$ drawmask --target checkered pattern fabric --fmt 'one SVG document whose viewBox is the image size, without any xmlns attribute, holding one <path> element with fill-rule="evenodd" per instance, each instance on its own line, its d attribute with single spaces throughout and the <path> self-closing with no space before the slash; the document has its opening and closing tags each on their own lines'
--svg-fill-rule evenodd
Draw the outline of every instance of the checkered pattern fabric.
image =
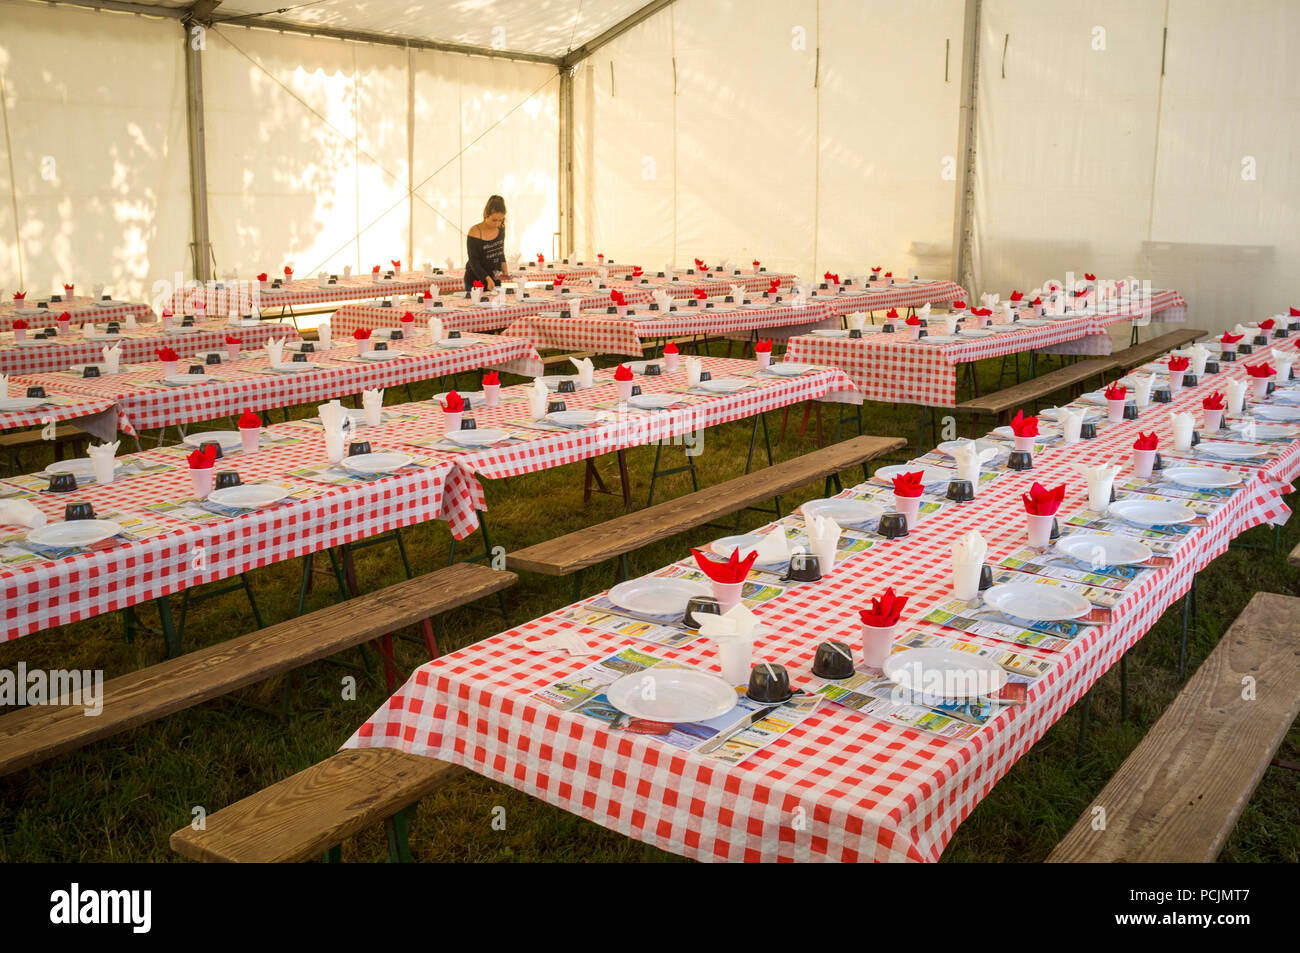
<svg viewBox="0 0 1300 953">
<path fill-rule="evenodd" d="M 822 304 L 810 304 L 797 308 L 782 304 L 748 307 L 715 304 L 713 308 L 680 306 L 662 317 L 653 317 L 665 313 L 635 306 L 625 319 L 614 315 L 584 313 L 568 319 L 551 313 L 522 317 L 510 325 L 502 334 L 523 339 L 540 349 L 586 350 L 604 354 L 642 355 L 644 342 L 693 335 L 717 336 L 736 332 L 821 323 L 831 318 Z"/>
<path fill-rule="evenodd" d="M 80 488 L 71 498 L 92 503 L 97 512 L 115 511 L 137 516 L 169 532 L 72 555 L 60 560 L 0 568 L 0 615 L 5 640 L 131 606 L 261 567 L 430 520 L 445 520 L 456 538 L 464 538 L 478 527 L 476 510 L 484 509 L 483 498 L 454 465 L 439 463 L 345 486 L 328 486 L 322 494 L 288 501 L 234 517 L 198 523 L 145 510 L 145 504 L 193 499 L 193 482 L 183 458 L 147 451 L 138 457 L 181 464 L 176 469 Z M 271 481 L 321 488 L 309 480 L 285 477 L 287 470 L 325 462 L 324 434 L 297 427 L 291 432 L 305 438 L 301 444 L 263 448 L 249 458 L 238 453 L 222 459 L 220 467 L 237 470 L 244 482 Z M 52 520 L 61 519 L 68 496 L 41 493 L 32 501 Z M 282 432 L 291 425 L 278 425 L 271 430 Z"/>
<path fill-rule="evenodd" d="M 573 295 L 563 296 L 550 291 L 530 290 L 528 300 L 515 295 L 507 298 L 508 304 L 496 309 L 486 304 L 477 304 L 461 295 L 446 296 L 441 308 L 426 308 L 413 302 L 387 308 L 364 305 L 345 305 L 331 316 L 331 332 L 337 338 L 346 337 L 359 328 L 399 328 L 403 313 L 412 312 L 417 327 L 425 328 L 429 317 L 441 318 L 445 329 L 472 332 L 501 331 L 519 318 L 557 310 L 566 305 L 579 310 L 609 307 L 612 303 L 608 290 L 598 291 L 588 283 L 579 283 Z M 639 304 L 650 300 L 649 292 L 629 290 L 626 294 L 630 303 Z"/>
<path fill-rule="evenodd" d="M 859 339 L 806 336 L 790 339 L 788 360 L 835 365 L 845 370 L 865 400 L 951 407 L 956 403 L 956 370 L 958 364 L 1047 348 L 1066 342 L 1089 338 L 1109 342 L 1106 326 L 1130 320 L 1153 309 L 1178 307 L 1168 298 L 1141 307 L 1121 309 L 1099 316 L 1090 313 L 1071 318 L 1049 320 L 1042 325 L 949 343 L 937 344 L 908 340 L 903 332 L 866 334 Z M 930 332 L 941 333 L 936 321 L 931 321 Z M 1167 293 L 1181 301 L 1174 291 Z"/>
<path fill-rule="evenodd" d="M 1246 484 L 1175 550 L 1169 567 L 1152 571 L 1115 606 L 1110 623 L 1091 629 L 1059 653 L 1022 651 L 1056 658 L 1058 667 L 1032 685 L 1026 705 L 1007 708 L 972 738 L 960 742 L 887 723 L 828 703 L 784 736 L 734 767 L 662 745 L 648 736 L 608 731 L 601 722 L 539 703 L 529 695 L 583 667 L 591 659 L 528 651 L 527 640 L 570 629 L 605 656 L 636 642 L 575 624 L 554 612 L 425 665 L 355 733 L 348 746 L 385 746 L 454 762 L 633 838 L 700 860 L 934 861 L 959 824 L 1019 758 L 1186 592 L 1196 574 L 1246 528 L 1288 514 L 1280 496 L 1300 467 L 1297 444 L 1265 468 L 1244 468 Z M 1021 496 L 1033 481 L 1068 487 L 1061 513 L 1067 516 L 1086 507 L 1087 486 L 1074 470 L 1076 464 L 1118 461 L 1126 473 L 1136 432 L 1156 430 L 1164 448 L 1170 446 L 1169 412 L 1199 409 L 1202 396 L 1244 370 L 1227 364 L 1224 372 L 1165 405 L 1151 405 L 1138 419 L 1107 428 L 1096 440 L 1040 453 L 1027 473 L 1006 472 L 968 504 L 948 504 L 903 539 L 877 542 L 868 555 L 840 566 L 819 583 L 799 587 L 757 609 L 763 628 L 753 657 L 786 665 L 796 684 L 807 683 L 817 644 L 828 637 L 861 645 L 856 610 L 889 584 L 910 597 L 903 622 L 909 630 L 948 632 L 919 619 L 950 594 L 950 547 L 964 531 L 979 530 L 988 541 L 990 563 L 1025 545 L 1026 523 Z M 674 650 L 647 646 L 655 655 L 719 672 L 716 650 L 705 639 Z M 698 544 L 716 534 L 701 529 Z"/>
<path fill-rule="evenodd" d="M 369 274 L 363 276 L 339 277 L 336 284 L 321 287 L 316 277 L 302 278 L 285 283 L 278 289 L 271 288 L 270 281 L 264 289 L 257 280 L 213 281 L 201 288 L 194 286 L 177 288 L 172 294 L 171 309 L 175 314 L 194 314 L 200 312 L 213 315 L 246 314 L 255 307 L 268 316 L 295 307 L 374 298 L 427 293 L 433 286 L 442 294 L 462 289 L 462 273 L 458 272 L 427 277 L 421 272 L 404 272 L 389 280 L 373 281 Z"/>
<path fill-rule="evenodd" d="M 35 309 L 35 314 L 19 313 L 11 301 L 0 303 L 0 332 L 12 331 L 13 320 L 23 319 L 31 329 L 56 325 L 59 316 L 66 311 L 69 315 L 71 325 L 79 327 L 84 322 L 104 323 L 123 320 L 132 314 L 141 323 L 155 321 L 157 317 L 146 303 L 116 302 L 108 306 L 97 306 L 90 297 L 78 297 L 58 302 L 50 302 L 46 309 Z"/>
<path fill-rule="evenodd" d="M 227 335 L 240 338 L 242 349 L 257 349 L 273 338 L 300 339 L 295 327 L 272 322 L 260 323 L 255 327 L 235 327 L 218 320 L 199 323 L 197 332 L 165 332 L 156 323 L 131 330 L 123 328 L 113 341 L 89 341 L 77 335 L 55 338 L 45 345 L 20 347 L 13 344 L 11 335 L 4 335 L 5 342 L 0 344 L 0 373 L 11 375 L 27 375 L 66 370 L 71 366 L 102 361 L 102 349 L 111 344 L 121 348 L 120 363 L 131 364 L 156 360 L 155 350 L 168 345 L 183 358 L 205 351 L 225 351 Z"/>
<path fill-rule="evenodd" d="M 531 346 L 520 340 L 489 336 L 473 346 L 451 349 L 420 347 L 403 350 L 403 342 L 393 342 L 389 349 L 403 353 L 401 357 L 377 361 L 357 360 L 358 346 L 339 342 L 333 349 L 308 356 L 318 370 L 288 373 L 270 373 L 266 356 L 250 356 L 233 365 L 228 363 L 208 369 L 205 383 L 181 386 L 163 385 L 164 366 L 158 361 L 132 366 L 117 375 L 88 379 L 62 374 L 29 375 L 14 379 L 21 388 L 39 383 L 50 393 L 106 399 L 117 405 L 119 430 L 134 437 L 142 431 L 236 415 L 247 409 L 259 410 L 319 402 L 369 389 L 386 388 L 484 367 L 500 366 L 518 373 L 541 373 L 540 361 Z"/>
</svg>

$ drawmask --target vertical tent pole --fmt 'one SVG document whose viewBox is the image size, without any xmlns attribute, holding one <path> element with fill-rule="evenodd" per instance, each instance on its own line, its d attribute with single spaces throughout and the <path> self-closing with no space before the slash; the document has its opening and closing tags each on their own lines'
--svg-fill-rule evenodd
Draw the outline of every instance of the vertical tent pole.
<svg viewBox="0 0 1300 953">
<path fill-rule="evenodd" d="M 974 179 L 976 155 L 976 106 L 980 20 L 982 0 L 966 0 L 964 18 L 962 81 L 959 121 L 958 159 L 959 167 L 955 204 L 953 243 L 953 280 L 974 295 L 974 270 L 969 242 L 973 222 L 974 202 Z"/>
<path fill-rule="evenodd" d="M 192 238 L 194 277 L 204 282 L 212 277 L 206 176 L 205 133 L 201 56 L 203 44 L 194 42 L 193 27 L 200 26 L 194 19 L 184 19 L 182 25 L 185 53 L 188 144 L 192 223 Z"/>
<path fill-rule="evenodd" d="M 573 169 L 573 68 L 561 65 L 559 69 L 559 197 L 561 245 L 561 256 L 566 257 L 574 253 L 574 192 Z"/>
</svg>

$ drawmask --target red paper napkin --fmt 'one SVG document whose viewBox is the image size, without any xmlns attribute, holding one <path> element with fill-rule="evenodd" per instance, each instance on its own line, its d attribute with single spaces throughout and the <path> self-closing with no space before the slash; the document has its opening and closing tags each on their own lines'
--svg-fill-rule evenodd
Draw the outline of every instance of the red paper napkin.
<svg viewBox="0 0 1300 953">
<path fill-rule="evenodd" d="M 440 402 L 445 413 L 459 413 L 463 411 L 464 407 L 464 399 L 454 390 L 447 394 L 446 399 Z"/>
<path fill-rule="evenodd" d="M 882 269 L 881 266 L 876 266 L 871 269 L 873 275 L 877 275 L 878 276 Z"/>
<path fill-rule="evenodd" d="M 21 329 L 25 330 L 29 327 L 27 322 L 22 319 L 17 319 L 12 322 L 11 327 L 14 329 Z"/>
<path fill-rule="evenodd" d="M 669 341 L 663 349 L 663 354 L 678 354 L 679 350 L 675 343 Z"/>
<path fill-rule="evenodd" d="M 1294 317 L 1300 317 L 1300 309 L 1293 307 L 1289 307 L 1289 316 Z"/>
<path fill-rule="evenodd" d="M 538 252 L 536 256 L 536 261 L 537 259 L 538 264 L 543 264 L 545 261 L 543 253 Z"/>
<path fill-rule="evenodd" d="M 823 276 L 825 281 L 839 285 L 839 278 L 838 274 L 827 271 Z"/>
<path fill-rule="evenodd" d="M 700 259 L 695 257 L 694 262 L 696 270 L 700 272 L 708 272 L 708 266 Z"/>
<path fill-rule="evenodd" d="M 288 278 L 292 276 L 293 270 L 291 266 L 285 265 L 283 271 L 285 277 Z"/>
<path fill-rule="evenodd" d="M 400 272 L 401 268 L 401 264 L 400 260 L 390 260 L 395 272 Z"/>
<path fill-rule="evenodd" d="M 1096 281 L 1096 275 L 1089 273 L 1085 273 L 1085 279 L 1088 281 Z"/>
<path fill-rule="evenodd" d="M 922 495 L 923 489 L 923 471 L 898 474 L 892 478 L 893 485 L 895 494 L 902 497 L 918 497 Z"/>
<path fill-rule="evenodd" d="M 235 336 L 227 335 L 225 338 L 225 342 L 227 345 L 238 344 L 242 344 L 242 338 Z"/>
<path fill-rule="evenodd" d="M 56 320 L 61 323 L 64 322 L 70 322 L 71 316 L 69 312 L 62 312 L 57 318 Z"/>
<path fill-rule="evenodd" d="M 862 623 L 867 626 L 879 628 L 887 628 L 896 625 L 908 600 L 907 596 L 898 597 L 892 585 L 886 589 L 882 595 L 871 597 L 871 609 L 859 609 L 859 616 Z"/>
<path fill-rule="evenodd" d="M 758 341 L 755 345 L 754 349 L 756 353 L 770 353 L 772 349 L 772 339 L 764 339 Z"/>
<path fill-rule="evenodd" d="M 1017 302 L 1023 299 L 1024 296 L 1023 293 L 1017 290 L 1013 290 L 1010 296 L 1010 300 Z"/>
<path fill-rule="evenodd" d="M 991 316 L 992 312 L 991 309 L 985 308 L 975 308 L 971 310 L 971 315 L 979 317 Z"/>
<path fill-rule="evenodd" d="M 1105 393 L 1106 400 L 1121 400 L 1126 399 L 1127 388 L 1118 381 L 1107 386 Z"/>
<path fill-rule="evenodd" d="M 707 300 L 709 294 L 704 289 L 700 288 L 693 289 L 693 293 L 696 299 L 702 301 Z"/>
<path fill-rule="evenodd" d="M 915 314 L 911 314 L 905 319 L 905 323 L 910 326 L 919 326 L 921 321 L 920 317 Z"/>
<path fill-rule="evenodd" d="M 268 280 L 268 274 L 264 272 L 257 275 L 257 280 L 260 282 L 264 282 Z"/>
<path fill-rule="evenodd" d="M 1275 326 L 1276 322 L 1271 318 L 1259 322 L 1259 327 L 1263 330 L 1272 330 Z"/>
<path fill-rule="evenodd" d="M 760 260 L 757 260 L 757 259 L 752 261 L 752 266 L 757 269 L 761 264 Z"/>
<path fill-rule="evenodd" d="M 1208 410 L 1222 410 L 1226 408 L 1225 398 L 1223 394 L 1219 392 L 1215 392 L 1203 399 L 1203 409 Z"/>
<path fill-rule="evenodd" d="M 179 361 L 179 357 L 176 351 L 169 347 L 156 348 L 155 352 L 160 361 L 165 362 Z"/>
<path fill-rule="evenodd" d="M 886 319 L 891 321 L 899 318 L 899 314 L 896 308 L 890 308 L 886 314 Z"/>
<path fill-rule="evenodd" d="M 13 293 L 13 300 L 16 302 L 24 302 L 26 295 L 25 291 L 20 292 Z"/>
<path fill-rule="evenodd" d="M 65 293 L 71 295 L 75 289 L 75 285 L 71 284 L 65 284 L 64 289 Z"/>
<path fill-rule="evenodd" d="M 1039 435 L 1038 421 L 1036 416 L 1025 417 L 1022 410 L 1018 410 L 1014 419 L 1010 422 L 1010 426 L 1014 435 L 1018 437 L 1032 437 Z"/>
<path fill-rule="evenodd" d="M 552 283 L 554 289 L 558 289 L 563 283 L 566 277 L 566 274 L 559 274 L 554 277 Z M 476 282 L 474 283 L 477 285 L 480 283 Z"/>
<path fill-rule="evenodd" d="M 376 274 L 380 273 L 381 269 L 381 265 L 374 265 L 372 268 L 372 274 Z"/>
<path fill-rule="evenodd" d="M 778 292 L 780 288 L 781 282 L 779 278 L 770 279 L 768 291 L 773 294 Z"/>
<path fill-rule="evenodd" d="M 641 266 L 634 266 L 632 273 L 632 277 L 642 277 L 644 273 Z"/>
<path fill-rule="evenodd" d="M 360 341 L 368 339 L 371 334 L 371 329 L 360 327 L 354 330 L 353 335 L 355 340 Z"/>
<path fill-rule="evenodd" d="M 1054 515 L 1058 510 L 1062 502 L 1066 488 L 1064 484 L 1050 490 L 1035 482 L 1028 493 L 1021 494 L 1027 514 L 1046 516 Z"/>
<path fill-rule="evenodd" d="M 209 469 L 214 466 L 216 457 L 217 449 L 215 445 L 211 445 L 204 448 L 196 449 L 189 454 L 187 458 L 190 469 Z"/>
<path fill-rule="evenodd" d="M 1191 363 L 1188 357 L 1172 356 L 1168 360 L 1168 369 L 1172 372 L 1186 371 Z"/>
<path fill-rule="evenodd" d="M 1226 332 L 1220 337 L 1220 342 L 1226 344 L 1234 344 L 1242 340 L 1245 335 L 1234 335 Z"/>
<path fill-rule="evenodd" d="M 481 289 L 485 287 L 484 282 L 476 280 L 472 283 L 472 287 Z"/>
<path fill-rule="evenodd" d="M 965 300 L 956 300 L 950 306 L 950 310 L 956 311 L 963 310 L 967 307 Z"/>
<path fill-rule="evenodd" d="M 614 377 L 615 381 L 630 381 L 634 379 L 634 375 L 631 369 L 625 364 L 620 363 L 615 370 Z"/>
<path fill-rule="evenodd" d="M 743 582 L 758 555 L 757 550 L 752 551 L 742 559 L 738 558 L 738 551 L 733 551 L 728 561 L 724 562 L 713 559 L 696 549 L 692 548 L 692 553 L 699 567 L 711 580 L 720 584 L 733 584 Z"/>
<path fill-rule="evenodd" d="M 415 318 L 412 312 L 408 311 L 402 315 L 401 319 L 400 319 L 402 323 L 414 323 Z"/>
<path fill-rule="evenodd" d="M 1036 306 L 1041 305 L 1042 301 L 1041 296 L 1037 296 L 1032 300 L 1031 305 Z"/>
<path fill-rule="evenodd" d="M 1267 378 L 1276 374 L 1276 369 L 1267 363 L 1264 363 L 1259 365 L 1247 366 L 1246 370 L 1249 376 L 1253 378 Z"/>
<path fill-rule="evenodd" d="M 885 278 L 892 278 L 892 271 L 890 272 L 886 272 L 884 275 Z"/>
<path fill-rule="evenodd" d="M 610 292 L 611 301 L 617 306 L 626 306 L 626 299 L 623 293 L 616 289 Z"/>
<path fill-rule="evenodd" d="M 1158 446 L 1158 438 L 1155 432 L 1147 434 L 1139 432 L 1138 438 L 1134 441 L 1133 449 L 1143 451 L 1150 450 L 1156 450 Z"/>
<path fill-rule="evenodd" d="M 261 419 L 259 415 L 250 410 L 245 410 L 238 419 L 238 426 L 240 429 L 261 428 Z"/>
<path fill-rule="evenodd" d="M 499 374 L 495 371 L 488 371 L 483 375 L 482 384 L 486 386 L 495 385 L 499 385 Z"/>
</svg>

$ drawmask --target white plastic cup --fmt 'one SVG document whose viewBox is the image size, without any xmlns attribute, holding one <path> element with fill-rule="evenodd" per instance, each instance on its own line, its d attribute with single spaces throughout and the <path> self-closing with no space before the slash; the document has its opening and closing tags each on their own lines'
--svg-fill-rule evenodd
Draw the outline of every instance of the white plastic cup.
<svg viewBox="0 0 1300 953">
<path fill-rule="evenodd" d="M 242 448 L 242 452 L 247 455 L 257 452 L 259 448 L 259 442 L 261 427 L 239 427 Z"/>
<path fill-rule="evenodd" d="M 483 389 L 485 397 L 485 406 L 491 408 L 498 406 L 500 401 L 500 384 L 484 384 Z"/>
<path fill-rule="evenodd" d="M 444 411 L 443 416 L 444 427 L 445 433 L 453 433 L 460 430 L 463 412 L 450 412 Z"/>
<path fill-rule="evenodd" d="M 231 361 L 237 361 L 239 357 L 241 345 L 238 343 L 229 343 L 226 345 L 227 355 Z"/>
<path fill-rule="evenodd" d="M 615 380 L 617 388 L 620 402 L 625 402 L 629 400 L 632 395 L 632 389 L 635 382 L 628 380 Z"/>
<path fill-rule="evenodd" d="M 979 591 L 979 584 L 982 567 L 982 562 L 961 563 L 954 560 L 952 571 L 952 582 L 954 598 L 969 602 L 977 598 Z"/>
<path fill-rule="evenodd" d="M 92 466 L 96 482 L 100 484 L 107 484 L 113 481 L 116 467 L 114 458 L 105 454 L 92 457 Z"/>
<path fill-rule="evenodd" d="M 1107 399 L 1108 417 L 1109 423 L 1120 423 L 1123 419 L 1124 408 L 1126 403 L 1126 399 Z"/>
<path fill-rule="evenodd" d="M 1259 400 L 1264 399 L 1267 395 L 1267 390 L 1269 379 L 1265 377 L 1251 378 L 1251 396 L 1255 399 Z"/>
<path fill-rule="evenodd" d="M 168 377 L 176 375 L 178 372 L 179 361 L 163 361 L 164 375 Z"/>
<path fill-rule="evenodd" d="M 757 363 L 760 368 L 765 369 L 769 367 L 771 363 L 771 351 L 758 351 L 756 354 Z"/>
<path fill-rule="evenodd" d="M 904 516 L 909 532 L 917 525 L 920 500 L 920 496 L 910 497 L 905 497 L 894 493 L 894 505 L 897 512 Z"/>
<path fill-rule="evenodd" d="M 822 574 L 825 575 L 833 570 L 836 558 L 838 542 L 837 538 L 826 537 L 821 539 L 810 539 L 809 547 L 813 555 L 817 557 Z"/>
<path fill-rule="evenodd" d="M 672 373 L 677 370 L 679 361 L 679 354 L 675 353 L 664 353 L 663 358 L 665 369 L 668 373 Z"/>
<path fill-rule="evenodd" d="M 13 328 L 14 338 L 15 336 L 15 342 L 23 341 L 26 339 L 27 329 L 23 328 Z"/>
<path fill-rule="evenodd" d="M 716 638 L 722 678 L 733 686 L 745 685 L 748 681 L 752 665 L 753 638 L 749 636 L 731 635 Z"/>
<path fill-rule="evenodd" d="M 1222 428 L 1222 421 L 1224 413 L 1224 409 L 1203 409 L 1204 421 L 1204 428 L 1209 431 L 1216 431 Z"/>
<path fill-rule="evenodd" d="M 346 428 L 333 433 L 330 428 L 326 428 L 324 436 L 327 462 L 334 464 L 340 463 L 344 458 L 344 447 Z"/>
<path fill-rule="evenodd" d="M 1172 396 L 1176 396 L 1182 389 L 1185 371 L 1171 371 L 1168 372 L 1169 387 Z"/>
<path fill-rule="evenodd" d="M 719 602 L 721 613 L 725 613 L 740 603 L 744 581 L 730 584 L 716 582 L 711 580 L 711 584 L 714 598 Z"/>
<path fill-rule="evenodd" d="M 1016 435 L 1014 438 L 1014 449 L 1017 451 L 1028 452 L 1032 452 L 1036 437 L 1034 436 L 1026 436 Z"/>
<path fill-rule="evenodd" d="M 1080 441 L 1081 437 L 1081 428 L 1084 421 L 1083 415 L 1073 415 L 1062 419 L 1062 424 L 1063 440 L 1066 445 L 1071 445 Z"/>
<path fill-rule="evenodd" d="M 1026 514 L 1028 521 L 1028 538 L 1030 547 L 1042 549 L 1047 547 L 1050 542 L 1051 531 L 1054 515 L 1046 515 Z"/>
<path fill-rule="evenodd" d="M 1089 502 L 1088 507 L 1090 511 L 1098 513 L 1106 513 L 1109 507 L 1110 499 L 1114 478 L 1112 474 L 1109 478 L 1091 481 L 1089 487 Z"/>
<path fill-rule="evenodd" d="M 875 669 L 882 669 L 884 664 L 888 657 L 897 633 L 898 625 L 882 627 L 863 625 L 862 647 L 864 664 Z"/>
<path fill-rule="evenodd" d="M 1132 459 L 1135 475 L 1144 479 L 1150 478 L 1153 470 L 1154 461 L 1156 454 L 1156 450 L 1142 450 L 1134 449 Z"/>
<path fill-rule="evenodd" d="M 215 467 L 190 469 L 195 496 L 201 500 L 206 498 L 211 492 L 213 488 Z"/>
</svg>

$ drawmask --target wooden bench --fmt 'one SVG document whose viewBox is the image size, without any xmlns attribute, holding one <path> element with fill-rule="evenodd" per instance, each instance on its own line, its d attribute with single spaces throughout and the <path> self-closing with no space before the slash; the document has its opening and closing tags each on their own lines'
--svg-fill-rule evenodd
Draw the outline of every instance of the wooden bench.
<svg viewBox="0 0 1300 953">
<path fill-rule="evenodd" d="M 1000 424 L 1006 424 L 1014 410 L 1029 406 L 1057 392 L 1085 382 L 1094 377 L 1104 382 L 1104 375 L 1117 368 L 1116 362 L 1110 358 L 1097 358 L 1071 364 L 1021 383 L 989 394 L 974 397 L 957 405 L 955 409 L 972 414 L 972 428 L 980 415 L 994 416 Z"/>
<path fill-rule="evenodd" d="M 1172 703 L 1049 857 L 1047 862 L 1213 862 L 1300 711 L 1300 599 L 1271 593 L 1257 593 Z"/>
<path fill-rule="evenodd" d="M 1146 342 L 1134 345 L 1115 353 L 1111 357 L 1119 369 L 1126 371 L 1139 366 L 1163 355 L 1167 352 L 1191 343 L 1209 332 L 1198 329 L 1181 329 L 1163 334 Z"/>
<path fill-rule="evenodd" d="M 24 472 L 18 462 L 18 451 L 53 444 L 55 460 L 63 460 L 65 448 L 71 445 L 74 455 L 83 453 L 91 438 L 90 434 L 70 424 L 58 424 L 52 441 L 43 437 L 43 428 L 38 428 L 12 432 L 0 433 L 0 451 L 5 454 L 10 472 L 16 474 Z"/>
<path fill-rule="evenodd" d="M 839 472 L 861 464 L 866 469 L 866 462 L 907 444 L 902 437 L 859 436 L 722 483 L 506 554 L 509 568 L 559 576 L 573 574 L 609 559 L 624 557 L 637 549 L 765 501 L 820 478 L 837 479 Z M 575 593 L 579 591 L 580 579 L 575 579 Z"/>
<path fill-rule="evenodd" d="M 411 755 L 390 748 L 346 750 L 206 817 L 204 831 L 188 826 L 171 834 L 170 848 L 187 858 L 209 862 L 298 862 L 313 859 L 329 849 L 331 859 L 339 859 L 339 843 L 382 820 L 388 824 L 392 860 L 411 860 L 406 843 L 407 820 L 404 809 L 464 773 L 464 769 L 432 758 Z"/>
<path fill-rule="evenodd" d="M 82 707 L 31 706 L 0 718 L 0 777 L 48 759 L 378 638 L 386 667 L 392 667 L 390 641 L 393 632 L 513 585 L 517 576 L 476 563 L 459 563 L 167 661 L 103 683 L 101 715 L 87 718 Z M 425 630 L 431 656 L 437 654 L 431 627 Z"/>
</svg>

